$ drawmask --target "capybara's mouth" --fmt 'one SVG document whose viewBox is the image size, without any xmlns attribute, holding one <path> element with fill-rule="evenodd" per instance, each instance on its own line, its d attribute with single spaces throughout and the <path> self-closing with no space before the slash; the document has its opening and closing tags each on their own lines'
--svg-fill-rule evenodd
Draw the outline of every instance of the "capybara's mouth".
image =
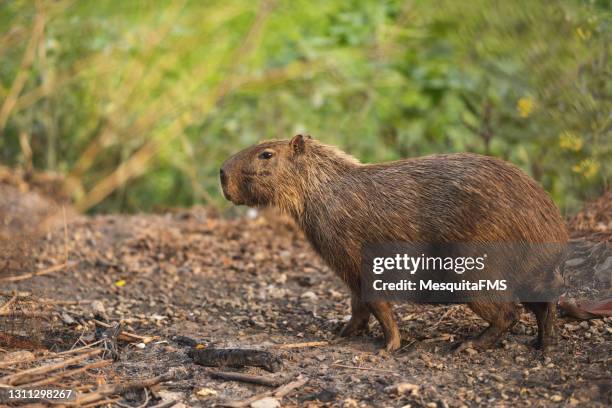
<svg viewBox="0 0 612 408">
<path fill-rule="evenodd" d="M 235 205 L 241 205 L 245 204 L 245 202 L 237 199 L 229 194 L 224 185 L 222 183 L 221 187 L 222 193 L 225 199 L 231 202 Z"/>
</svg>

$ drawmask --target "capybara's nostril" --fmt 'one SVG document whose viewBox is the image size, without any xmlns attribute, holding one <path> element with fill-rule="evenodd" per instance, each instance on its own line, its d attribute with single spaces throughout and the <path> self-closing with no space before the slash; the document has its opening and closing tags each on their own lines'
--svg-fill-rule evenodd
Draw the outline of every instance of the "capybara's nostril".
<svg viewBox="0 0 612 408">
<path fill-rule="evenodd" d="M 227 182 L 227 176 L 222 167 L 220 170 L 220 180 L 222 185 L 225 186 Z"/>
</svg>

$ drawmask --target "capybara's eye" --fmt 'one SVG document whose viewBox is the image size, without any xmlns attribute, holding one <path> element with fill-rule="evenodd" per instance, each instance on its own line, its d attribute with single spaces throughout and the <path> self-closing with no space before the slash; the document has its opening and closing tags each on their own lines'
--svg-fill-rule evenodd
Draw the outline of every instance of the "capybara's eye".
<svg viewBox="0 0 612 408">
<path fill-rule="evenodd" d="M 260 153 L 259 158 L 262 159 L 266 160 L 269 159 L 273 156 L 273 153 L 269 151 L 263 151 L 265 152 Z"/>
</svg>

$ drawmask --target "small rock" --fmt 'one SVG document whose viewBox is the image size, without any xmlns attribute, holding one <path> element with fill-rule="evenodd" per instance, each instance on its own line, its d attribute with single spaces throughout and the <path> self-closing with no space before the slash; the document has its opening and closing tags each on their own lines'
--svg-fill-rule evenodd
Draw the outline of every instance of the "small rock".
<svg viewBox="0 0 612 408">
<path fill-rule="evenodd" d="M 66 324 L 71 325 L 76 323 L 76 322 L 68 313 L 64 312 L 62 312 L 60 316 L 61 320 Z"/>
<path fill-rule="evenodd" d="M 306 291 L 308 292 L 304 292 L 301 296 L 302 299 L 311 300 L 309 301 L 314 301 L 318 300 L 318 296 L 312 291 Z"/>
<path fill-rule="evenodd" d="M 345 398 L 347 399 L 343 400 L 342 405 L 343 408 L 358 408 L 358 403 L 355 399 L 349 398 Z"/>
<path fill-rule="evenodd" d="M 146 344 L 141 342 L 142 343 L 137 343 L 135 346 L 139 349 L 144 349 L 146 348 Z"/>
<path fill-rule="evenodd" d="M 506 381 L 505 380 L 502 376 L 495 374 L 491 373 L 490 375 L 493 379 L 502 384 Z"/>
<path fill-rule="evenodd" d="M 94 314 L 95 315 L 99 315 L 105 319 L 109 319 L 108 318 L 106 314 L 106 310 L 102 301 L 98 300 L 95 300 L 91 302 L 91 308 Z"/>
<path fill-rule="evenodd" d="M 419 386 L 415 384 L 404 382 L 402 383 L 398 383 L 395 387 L 396 391 L 398 395 L 406 395 L 418 396 L 419 392 Z"/>
<path fill-rule="evenodd" d="M 478 351 L 475 349 L 469 347 L 465 349 L 465 352 L 469 354 L 470 355 L 474 355 L 478 354 Z"/>
<path fill-rule="evenodd" d="M 280 402 L 275 398 L 271 397 L 267 397 L 256 401 L 250 404 L 251 408 L 279 408 L 281 407 Z"/>
<path fill-rule="evenodd" d="M 585 259 L 583 258 L 572 258 L 574 259 L 570 259 L 565 262 L 566 265 L 572 267 L 576 267 L 582 265 L 585 261 Z"/>
<path fill-rule="evenodd" d="M 205 388 L 202 388 L 196 392 L 196 395 L 200 397 L 216 396 L 217 395 L 217 391 L 211 388 Z"/>
<path fill-rule="evenodd" d="M 517 363 L 521 363 L 526 361 L 526 359 L 524 357 L 518 356 L 514 358 Z"/>
<path fill-rule="evenodd" d="M 586 321 L 584 321 L 580 323 L 580 327 L 584 329 L 589 329 L 589 323 Z"/>
<path fill-rule="evenodd" d="M 155 313 L 150 316 L 151 321 L 152 320 L 159 321 L 166 319 L 167 319 L 167 316 L 163 316 Z"/>
<path fill-rule="evenodd" d="M 559 402 L 563 401 L 563 397 L 560 395 L 553 395 L 551 398 L 552 401 L 555 402 Z"/>
</svg>

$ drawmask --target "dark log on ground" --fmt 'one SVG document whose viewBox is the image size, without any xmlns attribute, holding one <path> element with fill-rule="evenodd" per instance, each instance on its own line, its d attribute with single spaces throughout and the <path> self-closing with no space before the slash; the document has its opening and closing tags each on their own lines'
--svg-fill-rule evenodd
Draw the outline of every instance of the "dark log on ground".
<svg viewBox="0 0 612 408">
<path fill-rule="evenodd" d="M 197 364 L 205 366 L 218 367 L 228 367 L 241 368 L 247 366 L 261 367 L 271 372 L 277 372 L 282 366 L 282 360 L 278 357 L 269 352 L 265 351 L 248 349 L 190 349 L 188 355 Z"/>
</svg>

